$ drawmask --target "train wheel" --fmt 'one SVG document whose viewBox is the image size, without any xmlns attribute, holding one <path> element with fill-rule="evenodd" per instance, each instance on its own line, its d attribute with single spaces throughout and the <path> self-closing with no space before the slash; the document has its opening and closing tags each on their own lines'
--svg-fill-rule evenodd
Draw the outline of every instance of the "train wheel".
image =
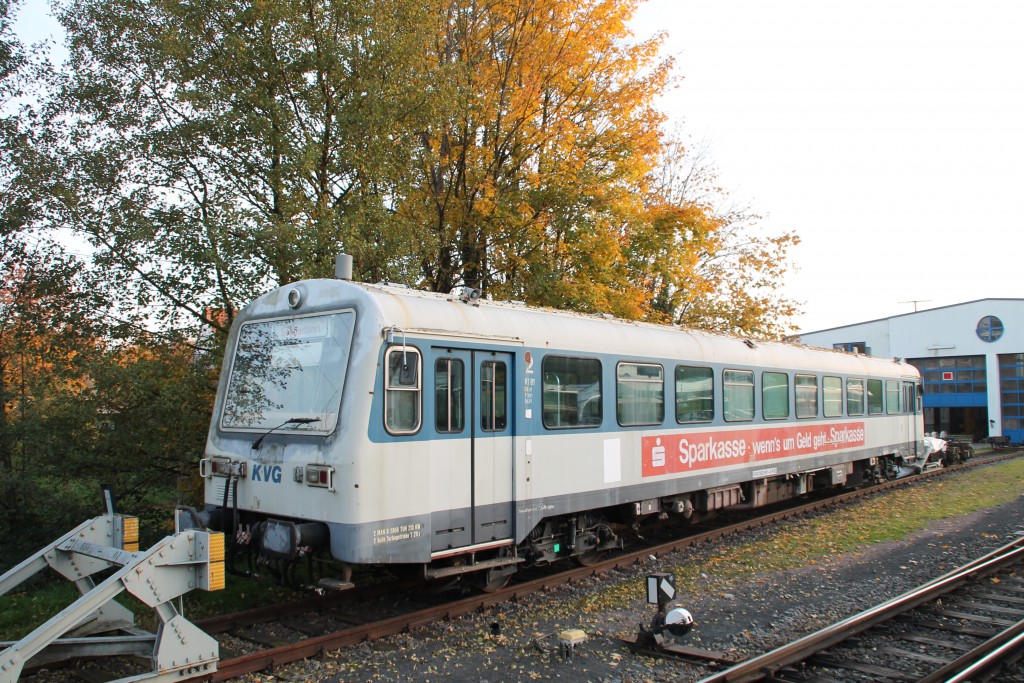
<svg viewBox="0 0 1024 683">
<path fill-rule="evenodd" d="M 516 572 L 518 568 L 514 565 L 507 565 L 493 568 L 475 573 L 473 579 L 473 583 L 479 587 L 483 592 L 492 593 L 499 591 L 508 585 L 512 577 Z"/>
<path fill-rule="evenodd" d="M 512 574 L 500 574 L 496 572 L 486 571 L 480 586 L 481 590 L 487 593 L 493 593 L 499 591 L 507 586 L 511 578 Z"/>
<path fill-rule="evenodd" d="M 573 557 L 580 566 L 587 567 L 593 566 L 602 561 L 605 555 L 605 551 L 601 551 L 596 549 L 592 549 Z"/>
<path fill-rule="evenodd" d="M 497 592 L 507 586 L 511 578 L 517 571 L 517 566 L 513 562 L 505 565 L 495 567 L 475 573 L 473 581 L 483 591 L 489 593 Z M 500 550 L 499 557 L 511 559 L 515 552 L 509 547 L 505 547 Z"/>
<path fill-rule="evenodd" d="M 609 544 L 615 540 L 615 534 L 604 518 L 591 515 L 582 515 L 580 519 L 580 527 L 586 530 L 575 538 L 576 546 L 582 551 L 572 556 L 578 564 L 585 567 L 592 566 L 602 561 L 607 556 Z"/>
</svg>

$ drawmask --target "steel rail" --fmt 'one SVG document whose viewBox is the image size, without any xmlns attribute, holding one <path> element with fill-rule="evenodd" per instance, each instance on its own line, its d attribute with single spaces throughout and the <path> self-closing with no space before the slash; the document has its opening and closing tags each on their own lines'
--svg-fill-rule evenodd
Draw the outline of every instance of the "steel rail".
<svg viewBox="0 0 1024 683">
<path fill-rule="evenodd" d="M 917 683 L 960 683 L 973 680 L 980 680 L 976 677 L 1007 661 L 1015 661 L 1021 657 L 1024 644 L 1024 620 L 1022 620 L 930 675 L 922 679 Z"/>
<path fill-rule="evenodd" d="M 699 683 L 746 683 L 771 679 L 774 673 L 783 667 L 804 661 L 813 655 L 928 602 L 968 583 L 979 575 L 986 575 L 1024 560 L 1024 537 L 892 599 L 769 652 L 703 679 Z M 946 677 L 938 677 L 934 681 L 946 681 Z"/>
</svg>

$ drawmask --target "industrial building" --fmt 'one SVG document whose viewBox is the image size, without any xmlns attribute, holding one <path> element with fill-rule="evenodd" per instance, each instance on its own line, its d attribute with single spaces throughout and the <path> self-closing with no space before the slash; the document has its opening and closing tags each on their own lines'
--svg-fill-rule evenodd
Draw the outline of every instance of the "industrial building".
<svg viewBox="0 0 1024 683">
<path fill-rule="evenodd" d="M 1024 443 L 1024 299 L 992 298 L 951 305 L 823 330 L 802 333 L 796 338 L 806 345 L 837 349 L 880 357 L 898 358 L 914 365 L 921 371 L 924 390 L 923 402 L 926 431 L 943 431 L 982 440 L 990 436 L 1007 436 L 1012 443 Z"/>
</svg>

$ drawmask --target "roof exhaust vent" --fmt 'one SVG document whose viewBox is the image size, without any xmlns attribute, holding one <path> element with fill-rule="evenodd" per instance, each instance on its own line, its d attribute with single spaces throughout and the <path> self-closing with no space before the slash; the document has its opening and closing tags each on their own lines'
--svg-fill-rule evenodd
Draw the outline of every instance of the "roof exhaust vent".
<svg viewBox="0 0 1024 683">
<path fill-rule="evenodd" d="M 336 259 L 335 268 L 335 278 L 343 280 L 351 280 L 353 272 L 353 256 L 346 254 L 339 254 Z"/>
</svg>

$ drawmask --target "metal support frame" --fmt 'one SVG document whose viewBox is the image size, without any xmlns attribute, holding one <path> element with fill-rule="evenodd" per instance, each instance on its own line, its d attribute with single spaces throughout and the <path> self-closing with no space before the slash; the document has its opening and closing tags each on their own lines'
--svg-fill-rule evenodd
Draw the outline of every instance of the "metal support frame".
<svg viewBox="0 0 1024 683">
<path fill-rule="evenodd" d="M 85 522 L 0 577 L 0 596 L 49 566 L 75 584 L 82 594 L 75 602 L 17 642 L 0 644 L 0 683 L 13 683 L 18 680 L 24 667 L 76 656 L 104 654 L 148 654 L 154 666 L 151 672 L 121 679 L 115 683 L 181 681 L 216 671 L 220 651 L 217 641 L 184 618 L 171 602 L 193 589 L 216 590 L 224 587 L 224 535 L 197 529 L 185 529 L 165 538 L 145 552 L 129 551 L 137 537 L 137 519 L 110 513 Z M 126 590 L 155 611 L 159 622 L 157 633 L 140 636 L 133 629 L 131 636 L 69 637 L 131 629 L 135 616 L 113 599 Z M 96 585 L 92 577 L 99 572 L 113 569 L 112 573 Z M 176 527 L 181 528 L 183 517 L 178 515 Z"/>
</svg>

